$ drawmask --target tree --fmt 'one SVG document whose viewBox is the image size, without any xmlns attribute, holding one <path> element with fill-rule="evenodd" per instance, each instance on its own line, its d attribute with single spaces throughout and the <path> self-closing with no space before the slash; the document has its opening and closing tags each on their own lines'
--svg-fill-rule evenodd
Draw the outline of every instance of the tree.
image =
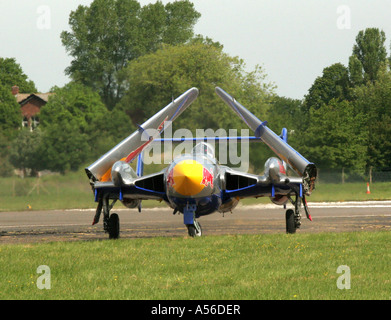
<svg viewBox="0 0 391 320">
<path fill-rule="evenodd" d="M 21 126 L 22 118 L 20 107 L 12 93 L 12 87 L 16 84 L 19 88 L 20 92 L 36 92 L 37 90 L 33 82 L 27 78 L 21 67 L 14 58 L 0 58 L 0 175 L 4 176 L 12 174 L 12 167 L 9 161 L 9 157 L 11 149 L 14 144 L 13 140 L 18 135 L 18 130 Z"/>
<path fill-rule="evenodd" d="M 354 102 L 355 107 L 361 114 L 365 115 L 365 121 L 363 128 L 368 132 L 367 149 L 368 147 L 367 162 L 367 168 L 372 167 L 391 167 L 391 76 L 390 72 L 382 71 L 384 72 L 379 72 L 377 81 L 354 89 L 354 94 L 356 98 Z"/>
<path fill-rule="evenodd" d="M 185 43 L 191 39 L 194 35 L 193 28 L 195 24 L 201 16 L 198 12 L 194 10 L 194 5 L 190 1 L 186 0 L 187 1 L 176 1 L 169 3 L 165 6 L 166 16 L 165 30 L 164 30 L 162 38 L 162 43 L 172 45 L 179 45 Z"/>
<path fill-rule="evenodd" d="M 9 156 L 11 148 L 12 143 L 9 137 L 5 136 L 1 130 L 0 131 L 0 176 L 3 177 L 11 176 L 13 173 L 14 169 L 9 160 Z"/>
<path fill-rule="evenodd" d="M 12 144 L 12 140 L 16 137 L 18 130 L 17 130 L 21 125 L 22 118 L 19 105 L 16 101 L 15 97 L 11 94 L 11 90 L 6 86 L 0 85 L 0 176 L 8 176 L 12 174 L 12 167 L 9 161 L 9 155 L 11 148 Z"/>
<path fill-rule="evenodd" d="M 296 131 L 299 127 L 299 121 L 301 117 L 302 107 L 302 101 L 284 97 L 275 96 L 273 99 L 268 110 L 267 115 L 268 126 L 275 132 L 281 131 L 284 127 L 288 129 L 288 131 Z"/>
<path fill-rule="evenodd" d="M 11 93 L 11 88 L 16 84 L 19 88 L 20 92 L 28 93 L 32 93 L 37 92 L 34 82 L 28 79 L 28 77 L 24 74 L 22 69 L 20 65 L 16 62 L 15 58 L 0 58 L 0 85 L 5 86 Z"/>
<path fill-rule="evenodd" d="M 352 87 L 361 86 L 364 82 L 364 77 L 362 64 L 361 62 L 356 55 L 352 55 L 349 59 L 349 76 L 350 82 Z"/>
<path fill-rule="evenodd" d="M 42 131 L 38 128 L 31 132 L 28 128 L 21 128 L 18 135 L 14 140 L 11 147 L 10 156 L 10 161 L 13 165 L 15 167 L 23 171 L 26 176 L 26 169 L 31 169 L 33 173 L 38 171 L 44 169 L 42 160 L 38 151 L 41 145 L 42 139 Z"/>
<path fill-rule="evenodd" d="M 349 64 L 348 68 L 338 63 L 324 69 L 322 77 L 317 78 L 305 98 L 300 119 L 296 121 L 302 126 L 298 132 L 298 141 L 302 146 L 305 155 L 320 166 L 329 168 L 350 167 L 360 170 L 367 169 L 372 166 L 383 167 L 391 166 L 391 111 L 391 77 L 385 47 L 385 33 L 375 28 L 369 28 L 358 33 L 352 54 L 349 59 Z"/>
<path fill-rule="evenodd" d="M 54 171 L 59 172 L 63 174 L 70 170 L 76 171 L 81 164 L 85 162 L 88 158 L 90 147 L 87 140 L 87 135 L 82 133 L 78 124 L 75 120 L 71 120 L 61 123 L 56 123 L 49 126 L 45 129 L 40 150 L 41 158 L 45 168 Z"/>
<path fill-rule="evenodd" d="M 308 112 L 310 108 L 319 109 L 322 105 L 327 104 L 333 99 L 343 100 L 347 98 L 348 94 L 349 86 L 349 74 L 348 70 L 345 66 L 340 63 L 337 63 L 325 68 L 324 68 L 322 76 L 317 78 L 314 82 L 305 98 L 304 105 L 304 109 Z"/>
<path fill-rule="evenodd" d="M 16 133 L 16 129 L 21 126 L 22 116 L 21 117 L 20 107 L 15 98 L 12 94 L 9 88 L 0 84 L 0 129 L 5 135 L 9 137 L 13 137 Z"/>
<path fill-rule="evenodd" d="M 264 71 L 258 66 L 253 72 L 244 72 L 244 62 L 237 57 L 233 58 L 224 53 L 220 47 L 197 42 L 191 44 L 178 46 L 167 46 L 153 54 L 149 54 L 131 62 L 127 69 L 127 82 L 130 87 L 116 108 L 123 110 L 129 115 L 134 124 L 140 124 L 191 87 L 197 87 L 200 91 L 200 95 L 190 108 L 192 111 L 186 111 L 174 122 L 174 128 L 187 128 L 195 133 L 195 129 L 214 129 L 223 128 L 227 130 L 231 128 L 247 128 L 243 121 L 237 117 L 233 113 L 215 93 L 215 87 L 219 86 L 228 92 L 260 118 L 264 118 L 269 100 L 273 90 L 273 85 L 263 82 L 265 75 Z"/>
<path fill-rule="evenodd" d="M 160 1 L 143 7 L 135 0 L 94 0 L 89 7 L 80 5 L 76 11 L 71 12 L 69 22 L 72 32 L 61 32 L 61 38 L 66 50 L 74 59 L 66 70 L 66 74 L 70 75 L 72 79 L 80 82 L 98 92 L 106 106 L 111 110 L 121 98 L 125 90 L 122 71 L 130 61 L 143 55 L 157 50 L 162 43 L 177 44 L 187 42 L 193 35 L 193 27 L 200 15 L 194 8 L 193 4 L 187 0 L 178 1 L 164 5 Z"/>
<path fill-rule="evenodd" d="M 368 28 L 363 31 L 359 32 L 356 38 L 356 43 L 353 48 L 353 53 L 361 63 L 364 73 L 364 81 L 370 81 L 372 82 L 376 80 L 379 71 L 382 65 L 386 62 L 387 58 L 387 54 L 386 49 L 384 45 L 386 39 L 384 31 L 380 31 L 379 29 L 375 28 Z"/>
<path fill-rule="evenodd" d="M 205 130 L 210 129 L 214 131 L 221 129 L 217 134 L 229 134 L 229 129 L 238 129 L 237 134 L 241 135 L 241 129 L 249 129 L 245 123 L 215 94 L 215 87 L 219 86 L 228 92 L 253 113 L 261 119 L 265 118 L 268 105 L 273 95 L 274 85 L 267 82 L 265 71 L 259 66 L 250 72 L 245 71 L 245 66 L 242 60 L 237 57 L 232 57 L 223 52 L 222 46 L 208 39 L 198 38 L 187 45 L 173 46 L 166 46 L 154 53 L 143 56 L 131 62 L 127 68 L 127 81 L 129 89 L 115 109 L 123 110 L 129 115 L 135 125 L 143 122 L 184 92 L 192 87 L 197 87 L 200 93 L 195 102 L 173 123 L 172 132 L 175 133 L 177 129 L 186 129 L 191 131 L 194 137 L 197 133 L 197 129 Z M 258 152 L 251 152 L 251 162 L 258 171 L 262 166 Z M 261 144 L 257 144 L 254 149 L 258 150 Z"/>
<path fill-rule="evenodd" d="M 309 126 L 307 132 L 300 132 L 300 141 L 302 153 L 312 161 L 320 168 L 349 168 L 363 173 L 365 169 L 367 148 L 366 144 L 367 136 L 367 132 L 365 129 L 365 118 L 362 113 L 357 113 L 353 104 L 345 100 L 341 101 L 333 98 L 328 104 L 324 104 L 318 109 L 310 109 L 310 117 Z"/>
<path fill-rule="evenodd" d="M 125 114 L 119 111 L 113 112 L 108 111 L 102 102 L 98 94 L 89 88 L 77 83 L 72 82 L 61 88 L 54 88 L 54 95 L 50 98 L 48 103 L 43 107 L 40 113 L 41 126 L 43 133 L 42 142 L 38 151 L 46 169 L 62 172 L 63 173 L 69 170 L 76 170 L 87 161 L 94 160 L 109 150 L 114 142 L 118 143 L 120 138 L 124 138 L 126 134 L 132 132 L 134 128 Z"/>
<path fill-rule="evenodd" d="M 94 119 L 98 117 L 104 117 L 108 112 L 97 93 L 93 92 L 90 88 L 86 87 L 79 83 L 71 82 L 61 88 L 55 86 L 52 90 L 55 94 L 49 98 L 48 102 L 42 109 L 40 113 L 40 118 L 42 126 L 45 129 L 55 123 L 60 124 L 72 121 L 76 121 L 82 133 L 88 133 L 91 128 L 91 124 Z"/>
</svg>

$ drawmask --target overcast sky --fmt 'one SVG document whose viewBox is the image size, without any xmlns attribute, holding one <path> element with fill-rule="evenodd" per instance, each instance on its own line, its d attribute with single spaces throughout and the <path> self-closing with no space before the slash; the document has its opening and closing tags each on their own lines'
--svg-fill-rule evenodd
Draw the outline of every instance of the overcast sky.
<svg viewBox="0 0 391 320">
<path fill-rule="evenodd" d="M 263 66 L 271 81 L 277 86 L 277 94 L 291 98 L 302 99 L 316 78 L 321 75 L 324 68 L 338 62 L 347 65 L 358 32 L 369 27 L 376 27 L 385 31 L 387 39 L 386 46 L 389 53 L 391 34 L 391 1 L 386 0 L 210 0 L 193 0 L 196 10 L 201 13 L 201 17 L 195 27 L 195 33 L 210 37 L 224 45 L 224 51 L 233 56 L 238 56 L 244 60 L 249 71 L 258 64 Z M 61 43 L 60 34 L 63 30 L 69 30 L 68 21 L 70 12 L 76 9 L 79 4 L 89 5 L 93 0 L 0 0 L 0 57 L 14 57 L 30 79 L 34 81 L 39 91 L 48 92 L 53 85 L 62 86 L 70 80 L 63 73 L 71 60 Z M 138 0 L 143 5 L 156 2 L 147 0 Z"/>
</svg>

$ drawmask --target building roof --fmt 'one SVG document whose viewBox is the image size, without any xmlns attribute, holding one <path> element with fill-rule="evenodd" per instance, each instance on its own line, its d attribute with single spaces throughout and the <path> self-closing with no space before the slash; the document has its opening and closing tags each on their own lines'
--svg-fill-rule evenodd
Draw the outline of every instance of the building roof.
<svg viewBox="0 0 391 320">
<path fill-rule="evenodd" d="M 15 95 L 17 102 L 22 105 L 23 104 L 27 103 L 28 101 L 34 97 L 36 97 L 42 100 L 47 103 L 50 96 L 54 94 L 54 93 L 19 93 Z"/>
</svg>

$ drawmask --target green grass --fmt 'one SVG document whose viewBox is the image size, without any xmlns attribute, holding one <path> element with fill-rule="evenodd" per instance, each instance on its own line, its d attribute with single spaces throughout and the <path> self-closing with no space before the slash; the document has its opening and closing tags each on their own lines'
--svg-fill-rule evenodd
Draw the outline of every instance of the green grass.
<svg viewBox="0 0 391 320">
<path fill-rule="evenodd" d="M 80 171 L 62 175 L 53 175 L 45 176 L 39 179 L 30 177 L 22 179 L 18 177 L 2 178 L 0 186 L 0 211 L 21 211 L 29 209 L 34 210 L 76 209 L 82 209 L 93 208 L 97 205 L 94 202 L 94 196 L 87 177 L 84 172 Z M 143 201 L 143 207 L 145 208 L 163 205 L 156 201 Z"/>
<path fill-rule="evenodd" d="M 370 194 L 366 194 L 367 188 L 367 183 L 347 183 L 343 184 L 319 183 L 316 188 L 312 195 L 307 200 L 318 202 L 323 201 L 357 201 L 380 200 L 387 200 L 391 199 L 391 182 L 378 182 L 370 185 Z"/>
<path fill-rule="evenodd" d="M 389 232 L 362 232 L 358 233 L 325 233 L 321 234 L 212 236 L 200 238 L 164 238 L 93 241 L 0 246 L 0 299 L 154 299 L 229 299 L 284 299 L 322 300 L 331 299 L 391 299 L 391 249 Z M 51 288 L 41 290 L 36 287 L 39 275 L 36 271 L 39 265 L 49 266 L 51 274 Z M 337 278 L 345 274 L 336 273 L 340 265 L 349 266 L 351 274 L 351 289 L 337 289 Z"/>
<path fill-rule="evenodd" d="M 378 182 L 370 185 L 370 194 L 366 194 L 367 188 L 366 183 L 347 183 L 343 184 L 327 183 L 320 183 L 316 185 L 316 187 L 311 196 L 307 197 L 307 202 L 331 202 L 354 201 L 386 200 L 391 200 L 391 182 Z M 270 203 L 269 198 L 260 198 L 256 199 L 252 198 L 253 199 L 246 199 L 242 200 L 243 205 L 244 204 Z"/>
</svg>

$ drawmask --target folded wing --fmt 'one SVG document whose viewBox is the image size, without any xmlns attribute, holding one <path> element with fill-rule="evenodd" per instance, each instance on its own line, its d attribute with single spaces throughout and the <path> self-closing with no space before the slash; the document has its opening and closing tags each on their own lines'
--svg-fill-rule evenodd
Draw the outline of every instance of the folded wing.
<svg viewBox="0 0 391 320">
<path fill-rule="evenodd" d="M 303 178 L 303 183 L 306 194 L 310 194 L 314 188 L 317 175 L 316 165 L 310 162 L 294 149 L 289 144 L 267 127 L 267 123 L 260 120 L 237 101 L 222 89 L 216 86 L 216 92 L 225 103 L 230 106 L 233 111 L 238 114 L 249 127 L 254 131 L 254 135 L 262 140 L 279 158 L 287 163 L 299 176 Z"/>
<path fill-rule="evenodd" d="M 163 109 L 140 126 L 138 130 L 125 139 L 88 167 L 85 170 L 92 183 L 93 182 L 97 181 L 104 182 L 111 181 L 111 170 L 114 163 L 120 160 L 122 160 L 128 163 L 134 160 L 146 146 L 156 138 L 162 132 L 165 122 L 170 121 L 174 121 L 186 108 L 192 104 L 197 97 L 199 92 L 197 88 L 192 88 L 173 101 Z"/>
</svg>

